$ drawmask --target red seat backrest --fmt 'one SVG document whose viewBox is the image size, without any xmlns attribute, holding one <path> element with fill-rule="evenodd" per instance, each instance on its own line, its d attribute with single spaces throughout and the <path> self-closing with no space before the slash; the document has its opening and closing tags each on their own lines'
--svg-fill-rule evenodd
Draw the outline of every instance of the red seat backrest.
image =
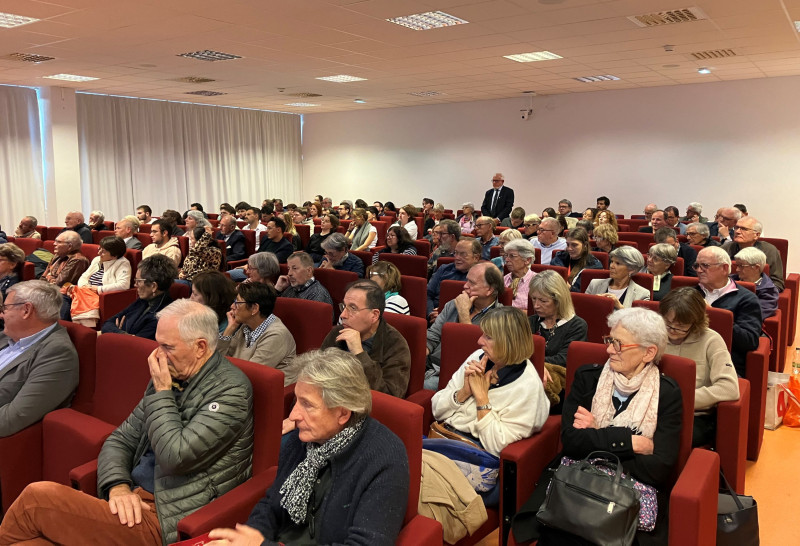
<svg viewBox="0 0 800 546">
<path fill-rule="evenodd" d="M 310 226 L 305 224 L 299 224 L 294 226 L 301 240 L 301 248 L 305 248 L 308 244 L 310 237 L 311 232 L 310 230 Z"/>
<path fill-rule="evenodd" d="M 89 414 L 92 410 L 92 403 L 95 389 L 96 373 L 96 348 L 98 336 L 96 331 L 76 323 L 65 321 L 58 322 L 65 327 L 70 338 L 77 351 L 79 359 L 79 383 L 71 403 L 72 409 Z"/>
<path fill-rule="evenodd" d="M 426 292 L 427 286 L 427 279 L 413 276 L 401 275 L 401 288 L 399 294 L 406 299 L 409 305 L 410 315 L 422 318 L 427 318 L 427 296 Z"/>
<path fill-rule="evenodd" d="M 385 252 L 379 253 L 379 260 L 386 261 L 394 264 L 403 276 L 413 276 L 427 279 L 427 260 L 426 256 L 401 254 Z"/>
<path fill-rule="evenodd" d="M 334 303 L 335 318 L 339 317 L 339 310 L 338 305 L 343 302 L 344 294 L 345 296 L 347 286 L 359 278 L 357 274 L 353 272 L 319 268 L 314 270 L 314 276 L 328 291 Z"/>
<path fill-rule="evenodd" d="M 587 341 L 601 344 L 603 336 L 608 335 L 610 330 L 607 325 L 607 318 L 614 310 L 614 302 L 609 298 L 597 295 L 570 292 L 570 296 L 572 300 L 576 315 L 586 321 L 588 329 L 587 332 Z"/>
<path fill-rule="evenodd" d="M 384 313 L 383 317 L 388 324 L 397 329 L 408 344 L 411 357 L 411 366 L 408 386 L 405 397 L 423 388 L 426 365 L 426 359 L 427 321 L 423 318 L 407 315 L 402 315 L 394 313 Z"/>
<path fill-rule="evenodd" d="M 42 246 L 42 241 L 38 239 L 24 238 L 14 238 L 13 243 L 17 245 L 21 249 L 22 249 L 26 256 L 30 255 L 36 250 Z"/>
<path fill-rule="evenodd" d="M 422 256 L 429 258 L 431 253 L 431 245 L 429 241 L 421 238 L 414 241 L 414 245 L 417 251 L 417 255 Z"/>
<path fill-rule="evenodd" d="M 94 417 L 116 426 L 120 424 L 128 417 L 135 406 L 142 398 L 150 378 L 150 373 L 147 359 L 151 352 L 157 347 L 157 343 L 153 340 L 122 334 L 107 333 L 97 338 L 96 359 L 96 379 L 92 413 Z"/>
<path fill-rule="evenodd" d="M 560 266 L 545 265 L 537 263 L 531 264 L 531 270 L 537 273 L 547 270 L 552 270 L 557 272 L 564 278 L 565 282 L 568 282 L 568 268 Z M 588 285 L 588 281 L 582 281 L 587 285 Z"/>
<path fill-rule="evenodd" d="M 370 221 L 371 225 L 375 226 L 377 231 L 377 239 L 376 246 L 386 246 L 386 234 L 388 230 L 390 223 L 383 221 Z"/>
<path fill-rule="evenodd" d="M 278 297 L 273 313 L 285 324 L 295 340 L 297 355 L 320 347 L 325 337 L 330 331 L 332 327 L 333 310 L 331 305 L 326 303 L 296 298 L 288 298 Z"/>
</svg>

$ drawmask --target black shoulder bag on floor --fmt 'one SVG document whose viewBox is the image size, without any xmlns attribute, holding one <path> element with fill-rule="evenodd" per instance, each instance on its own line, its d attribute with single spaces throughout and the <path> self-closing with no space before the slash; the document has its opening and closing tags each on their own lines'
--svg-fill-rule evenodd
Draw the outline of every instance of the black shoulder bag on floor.
<svg viewBox="0 0 800 546">
<path fill-rule="evenodd" d="M 738 495 L 733 490 L 722 472 L 720 472 L 721 482 L 723 491 L 719 493 L 718 502 L 717 529 L 717 546 L 759 546 L 759 532 L 757 504 L 754 498 L 750 496 Z"/>
</svg>

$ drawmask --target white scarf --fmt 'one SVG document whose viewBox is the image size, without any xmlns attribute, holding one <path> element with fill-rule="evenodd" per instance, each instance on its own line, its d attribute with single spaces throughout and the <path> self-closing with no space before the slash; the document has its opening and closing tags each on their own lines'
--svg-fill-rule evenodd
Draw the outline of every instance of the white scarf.
<svg viewBox="0 0 800 546">
<path fill-rule="evenodd" d="M 660 388 L 660 375 L 658 367 L 653 362 L 646 364 L 641 372 L 629 379 L 622 374 L 613 370 L 607 362 L 602 371 L 592 401 L 592 413 L 595 419 L 597 428 L 605 428 L 609 426 L 626 427 L 643 436 L 652 439 L 656 429 Z M 624 396 L 630 396 L 637 393 L 625 410 L 617 414 L 612 400 L 615 390 Z"/>
</svg>

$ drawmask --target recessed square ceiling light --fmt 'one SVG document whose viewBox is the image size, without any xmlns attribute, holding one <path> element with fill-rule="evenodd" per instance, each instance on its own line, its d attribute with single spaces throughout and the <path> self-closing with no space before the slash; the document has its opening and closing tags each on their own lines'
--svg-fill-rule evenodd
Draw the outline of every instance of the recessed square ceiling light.
<svg viewBox="0 0 800 546">
<path fill-rule="evenodd" d="M 468 23 L 468 21 L 440 11 L 435 11 L 387 19 L 387 21 L 393 23 L 415 30 L 427 30 L 464 24 Z"/>
<path fill-rule="evenodd" d="M 81 82 L 92 81 L 100 78 L 69 74 L 65 74 L 60 74 L 52 75 L 48 76 L 44 76 L 44 78 L 74 82 Z"/>
<path fill-rule="evenodd" d="M 563 57 L 548 51 L 542 51 L 538 52 L 535 52 L 519 54 L 509 55 L 504 56 L 504 57 L 517 62 L 530 62 L 550 60 L 560 59 Z"/>
<path fill-rule="evenodd" d="M 203 51 L 191 52 L 176 55 L 184 57 L 211 62 L 237 59 L 241 58 L 241 56 L 210 50 L 201 50 Z"/>
<path fill-rule="evenodd" d="M 35 18 L 24 16 L 0 12 L 0 27 L 7 28 L 13 28 L 19 26 L 36 22 L 40 20 Z"/>
<path fill-rule="evenodd" d="M 574 79 L 581 82 L 588 83 L 598 82 L 605 81 L 615 81 L 620 80 L 620 78 L 612 75 L 597 75 L 599 76 L 579 77 Z"/>
<path fill-rule="evenodd" d="M 366 81 L 366 78 L 359 77 L 346 75 L 334 75 L 336 76 L 319 77 L 315 79 L 321 80 L 339 83 L 345 83 L 359 81 Z"/>
<path fill-rule="evenodd" d="M 312 107 L 321 106 L 318 104 L 302 102 L 296 102 L 294 103 L 289 103 L 285 104 L 286 106 L 301 107 Z"/>
</svg>

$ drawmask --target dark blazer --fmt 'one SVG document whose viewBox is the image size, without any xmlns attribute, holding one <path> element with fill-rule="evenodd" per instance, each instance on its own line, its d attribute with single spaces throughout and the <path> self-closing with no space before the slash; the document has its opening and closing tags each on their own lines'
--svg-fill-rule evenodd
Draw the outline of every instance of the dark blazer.
<svg viewBox="0 0 800 546">
<path fill-rule="evenodd" d="M 78 233 L 83 243 L 92 244 L 93 242 L 93 238 L 92 231 L 86 223 L 80 223 L 72 229 L 74 231 Z M 60 234 L 70 229 L 65 227 L 58 233 Z"/>
<path fill-rule="evenodd" d="M 228 239 L 226 246 L 226 262 L 245 259 L 248 257 L 246 249 L 245 238 L 243 234 L 238 230 L 234 230 Z M 224 241 L 225 237 L 220 230 L 215 236 L 215 239 Z"/>
<path fill-rule="evenodd" d="M 494 193 L 494 188 L 487 191 L 481 207 L 481 211 L 482 215 L 503 220 L 509 216 L 514 204 L 514 191 L 504 185 L 502 185 L 500 191 L 494 211 L 491 207 Z"/>
<path fill-rule="evenodd" d="M 261 238 L 261 240 L 258 252 L 271 252 L 275 254 L 278 259 L 279 263 L 286 263 L 289 256 L 294 252 L 294 245 L 283 236 L 280 241 L 276 243 L 270 239 L 264 234 Z"/>
<path fill-rule="evenodd" d="M 684 259 L 684 276 L 697 277 L 697 274 L 693 267 L 696 261 L 697 253 L 689 244 L 684 243 L 680 243 L 677 256 Z"/>
<path fill-rule="evenodd" d="M 49 412 L 58 408 L 67 407 L 78 384 L 79 374 L 79 362 L 77 353 L 64 326 L 56 324 L 55 328 L 38 342 L 16 358 L 0 372 L 0 437 L 9 436 L 39 421 Z M 4 334 L 0 334 L 0 351 L 9 345 L 10 338 Z"/>
<path fill-rule="evenodd" d="M 645 233 L 653 233 L 653 227 L 651 226 L 643 226 L 638 229 L 638 232 Z"/>
<path fill-rule="evenodd" d="M 141 241 L 135 236 L 132 236 L 129 240 L 125 242 L 127 248 L 131 249 L 142 250 L 143 248 Z"/>
<path fill-rule="evenodd" d="M 149 339 L 155 339 L 155 335 L 158 321 L 156 314 L 172 302 L 168 292 L 164 292 L 161 296 L 155 296 L 158 299 L 156 307 L 150 309 L 148 300 L 137 299 L 130 305 L 122 311 L 107 320 L 103 325 L 101 331 L 104 333 L 117 333 L 128 334 Z M 116 326 L 116 321 L 124 316 L 125 319 L 121 329 Z"/>
</svg>

